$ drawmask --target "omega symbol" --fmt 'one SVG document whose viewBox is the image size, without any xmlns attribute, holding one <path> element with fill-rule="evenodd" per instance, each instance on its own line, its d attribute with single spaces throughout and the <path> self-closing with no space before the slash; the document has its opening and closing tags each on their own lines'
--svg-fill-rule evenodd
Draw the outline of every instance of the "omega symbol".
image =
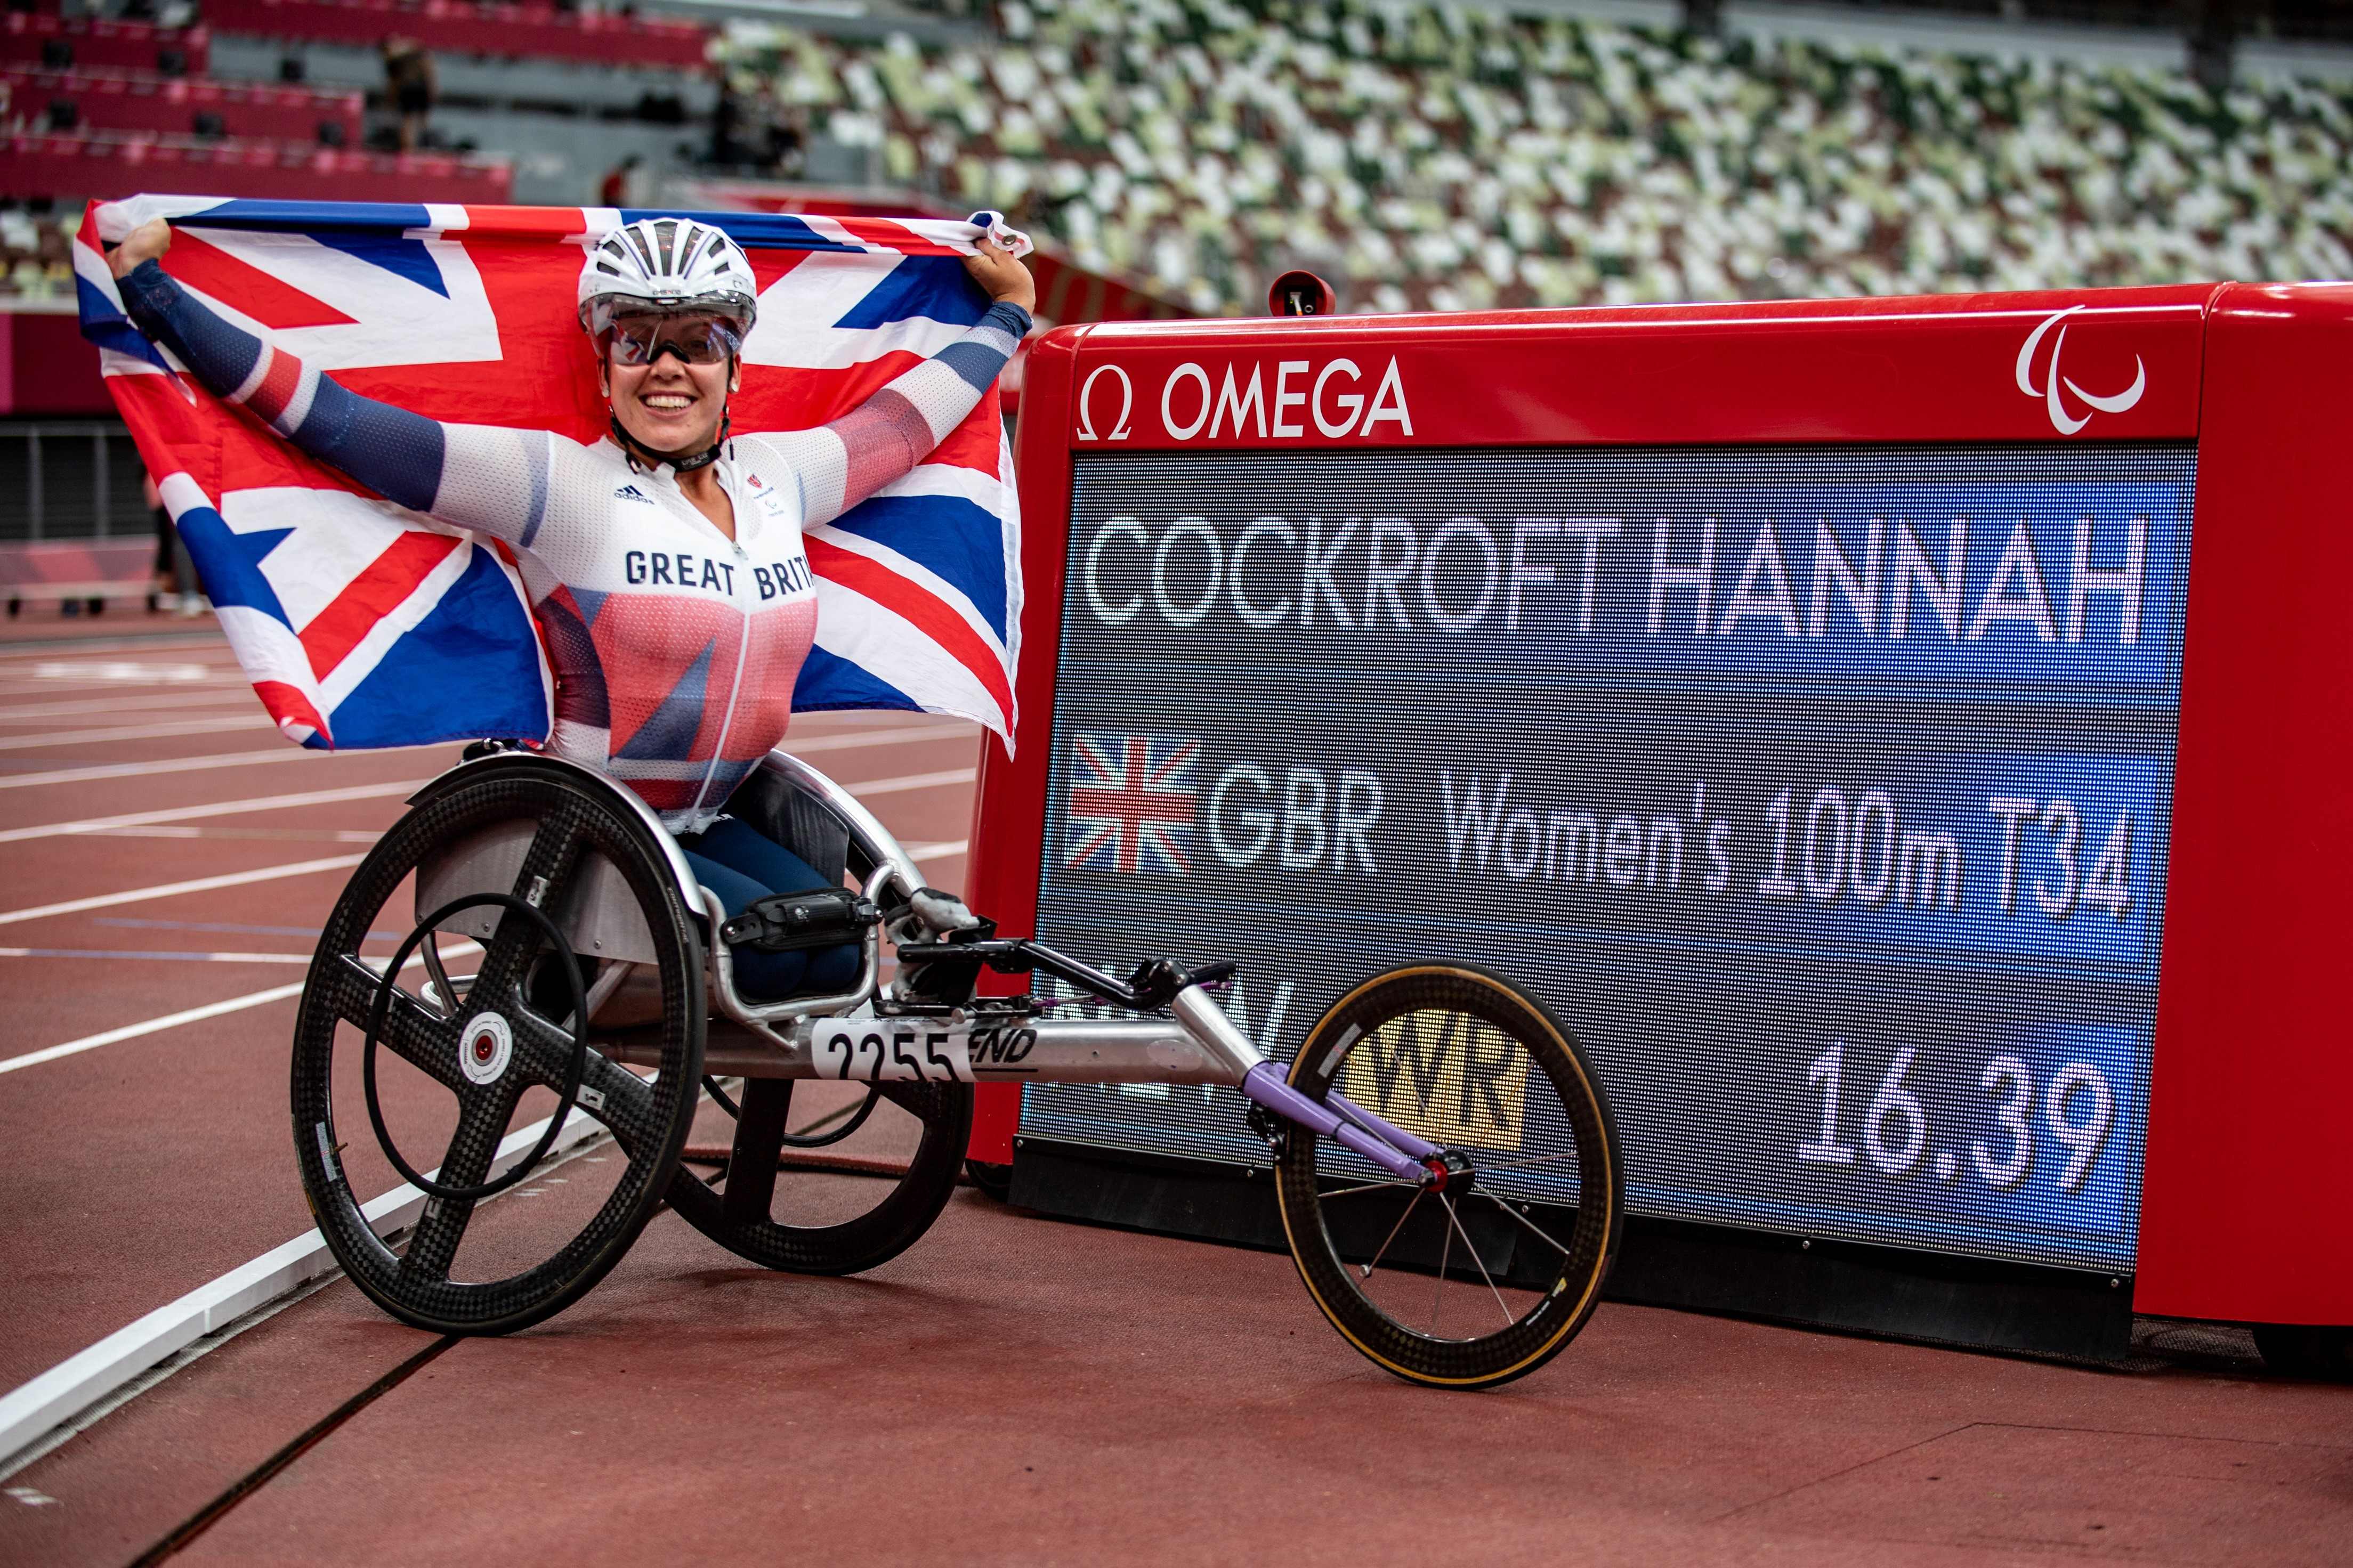
<svg viewBox="0 0 2353 1568">
<path fill-rule="evenodd" d="M 1133 402 L 1133 386 L 1128 374 L 1117 364 L 1105 364 L 1095 369 L 1082 384 L 1079 399 L 1077 438 L 1083 441 L 1107 439 L 1116 441 L 1129 438 L 1131 431 L 1128 422 Z M 1107 437 L 1099 436 L 1093 425 L 1091 405 L 1092 390 L 1096 383 L 1106 374 L 1116 375 L 1121 388 L 1119 410 Z"/>
<path fill-rule="evenodd" d="M 2088 424 L 2092 414 L 2071 415 L 2062 395 L 2062 387 L 2091 410 L 2119 415 L 2137 405 L 2146 389 L 2146 367 L 2136 354 L 2136 374 L 2129 386 L 2119 393 L 2103 395 L 2089 393 L 2061 373 L 2061 359 L 2066 336 L 2065 319 L 2084 308 L 2080 305 L 2059 310 L 2043 320 L 2028 337 L 2019 353 L 2015 372 L 2018 389 L 2024 395 L 2043 399 L 2053 427 L 2063 434 L 2073 435 Z M 2038 349 L 2053 326 L 2060 328 L 2052 343 L 2042 384 L 2037 386 L 2032 372 Z"/>
</svg>

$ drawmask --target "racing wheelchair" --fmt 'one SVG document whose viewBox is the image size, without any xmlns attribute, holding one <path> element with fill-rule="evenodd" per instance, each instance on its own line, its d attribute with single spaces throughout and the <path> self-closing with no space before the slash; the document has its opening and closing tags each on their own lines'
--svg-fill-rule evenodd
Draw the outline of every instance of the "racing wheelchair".
<svg viewBox="0 0 2353 1568">
<path fill-rule="evenodd" d="M 1287 1072 L 1261 1056 L 1213 997 L 1234 966 L 1150 961 L 1122 979 L 1030 940 L 1004 938 L 955 897 L 928 888 L 910 855 L 854 796 L 785 751 L 767 756 L 725 809 L 810 863 L 832 888 L 763 900 L 732 919 L 645 803 L 602 774 L 553 756 L 485 744 L 421 790 L 354 873 L 322 932 L 298 1017 L 291 1071 L 293 1139 L 305 1193 L 335 1258 L 368 1298 L 413 1326 L 458 1335 L 511 1332 L 560 1312 L 611 1269 L 664 1202 L 719 1246 L 770 1269 L 834 1276 L 874 1268 L 913 1244 L 943 1211 L 964 1168 L 976 1082 L 1223 1086 L 1270 1147 L 1282 1226 L 1310 1297 L 1351 1345 L 1396 1375 L 1428 1385 L 1482 1388 L 1526 1374 L 1557 1353 L 1590 1317 L 1620 1235 L 1623 1168 L 1604 1091 L 1572 1036 L 1535 1000 L 1484 971 L 1450 963 L 1398 967 L 1352 988 L 1313 1026 Z M 739 953 L 855 942 L 856 983 L 839 994 L 754 1000 L 737 989 Z M 389 1225 L 385 1200 L 365 1203 L 377 1156 L 426 1197 L 413 1225 Z M 335 1100 L 363 1099 L 375 1145 L 347 1142 Z M 980 995 L 983 972 L 1034 978 L 1021 995 Z M 408 1157 L 417 1149 L 441 1151 L 430 1172 Z"/>
</svg>

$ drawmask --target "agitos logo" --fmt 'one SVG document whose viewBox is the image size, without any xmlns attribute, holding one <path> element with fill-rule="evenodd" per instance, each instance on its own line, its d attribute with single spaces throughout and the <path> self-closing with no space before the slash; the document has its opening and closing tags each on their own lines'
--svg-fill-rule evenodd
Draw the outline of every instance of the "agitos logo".
<svg viewBox="0 0 2353 1568">
<path fill-rule="evenodd" d="M 1345 1064 L 1343 1092 L 1351 1100 L 1433 1142 L 1517 1151 L 1524 1141 L 1528 1058 L 1486 1024 L 1452 1010 L 1425 1009 L 1398 1017 L 1354 1044 Z"/>
<path fill-rule="evenodd" d="M 2021 393 L 2043 400 L 2053 428 L 2064 435 L 2073 435 L 2089 423 L 2092 413 L 2073 414 L 2062 394 L 2063 389 L 2090 410 L 2118 415 L 2137 406 L 2147 388 L 2146 366 L 2137 354 L 2133 382 L 2122 391 L 2106 395 L 2092 394 L 2063 374 L 2061 363 L 2067 334 L 2066 319 L 2085 308 L 2080 305 L 2062 310 L 2044 319 L 2029 335 L 2016 358 L 2015 379 Z M 2042 344 L 2055 326 L 2057 331 L 2038 385 L 2034 365 Z"/>
</svg>

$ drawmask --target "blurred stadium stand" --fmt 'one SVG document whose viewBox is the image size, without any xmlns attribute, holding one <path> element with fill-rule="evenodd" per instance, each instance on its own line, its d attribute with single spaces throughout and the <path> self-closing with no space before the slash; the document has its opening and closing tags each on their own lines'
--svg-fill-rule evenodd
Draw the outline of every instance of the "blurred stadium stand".
<svg viewBox="0 0 2353 1568">
<path fill-rule="evenodd" d="M 16 0 L 0 26 L 0 196 L 50 208 L 0 226 L 0 293 L 70 295 L 64 249 L 52 234 L 88 198 L 141 189 L 454 201 L 687 203 L 779 206 L 841 197 L 955 213 L 996 205 L 1060 247 L 1076 283 L 1050 316 L 1257 310 L 1268 278 L 1300 264 L 1331 276 L 1347 310 L 1395 310 L 2345 276 L 2353 262 L 2353 5 L 2301 0 L 1917 0 L 1906 5 L 1713 0 L 1502 0 L 1451 9 L 1356 0 L 648 0 L 647 14 L 434 0 L 102 0 L 110 20 L 84 1 Z M 382 42 L 398 32 L 430 48 L 438 85 L 422 151 L 396 154 Z"/>
<path fill-rule="evenodd" d="M 1268 277 L 1295 263 L 1327 271 L 1349 309 L 1395 310 L 2092 285 L 2210 278 L 2345 277 L 2353 268 L 2353 99 L 2345 83 L 2253 74 L 2217 94 L 2195 82 L 2184 34 L 2084 27 L 2073 15 L 2031 18 L 1754 5 L 1723 7 L 1713 36 L 1683 28 L 1683 7 L 1625 3 L 1447 11 L 1361 4 L 1274 5 L 1034 0 L 1001 6 L 1003 37 L 991 46 L 854 43 L 806 29 L 737 26 L 720 47 L 819 135 L 877 147 L 885 179 L 918 184 L 953 205 L 999 206 L 1067 244 L 1082 264 L 1144 276 L 1201 310 L 1255 310 Z M 2306 45 L 2286 59 L 2343 70 L 2342 51 Z"/>
</svg>

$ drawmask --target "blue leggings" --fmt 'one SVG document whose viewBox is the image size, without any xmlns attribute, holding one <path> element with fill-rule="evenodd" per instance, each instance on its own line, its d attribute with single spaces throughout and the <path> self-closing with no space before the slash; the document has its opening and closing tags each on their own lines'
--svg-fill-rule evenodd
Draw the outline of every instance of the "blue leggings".
<svg viewBox="0 0 2353 1568">
<path fill-rule="evenodd" d="M 684 836 L 679 840 L 699 881 L 718 895 L 728 916 L 740 915 L 755 900 L 772 894 L 807 891 L 827 886 L 826 879 L 803 859 L 733 816 L 721 816 L 703 834 Z M 823 995 L 845 991 L 859 973 L 861 954 L 857 943 L 776 953 L 738 949 L 734 954 L 734 979 L 738 991 L 748 999 L 772 1001 L 800 994 Z"/>
</svg>

